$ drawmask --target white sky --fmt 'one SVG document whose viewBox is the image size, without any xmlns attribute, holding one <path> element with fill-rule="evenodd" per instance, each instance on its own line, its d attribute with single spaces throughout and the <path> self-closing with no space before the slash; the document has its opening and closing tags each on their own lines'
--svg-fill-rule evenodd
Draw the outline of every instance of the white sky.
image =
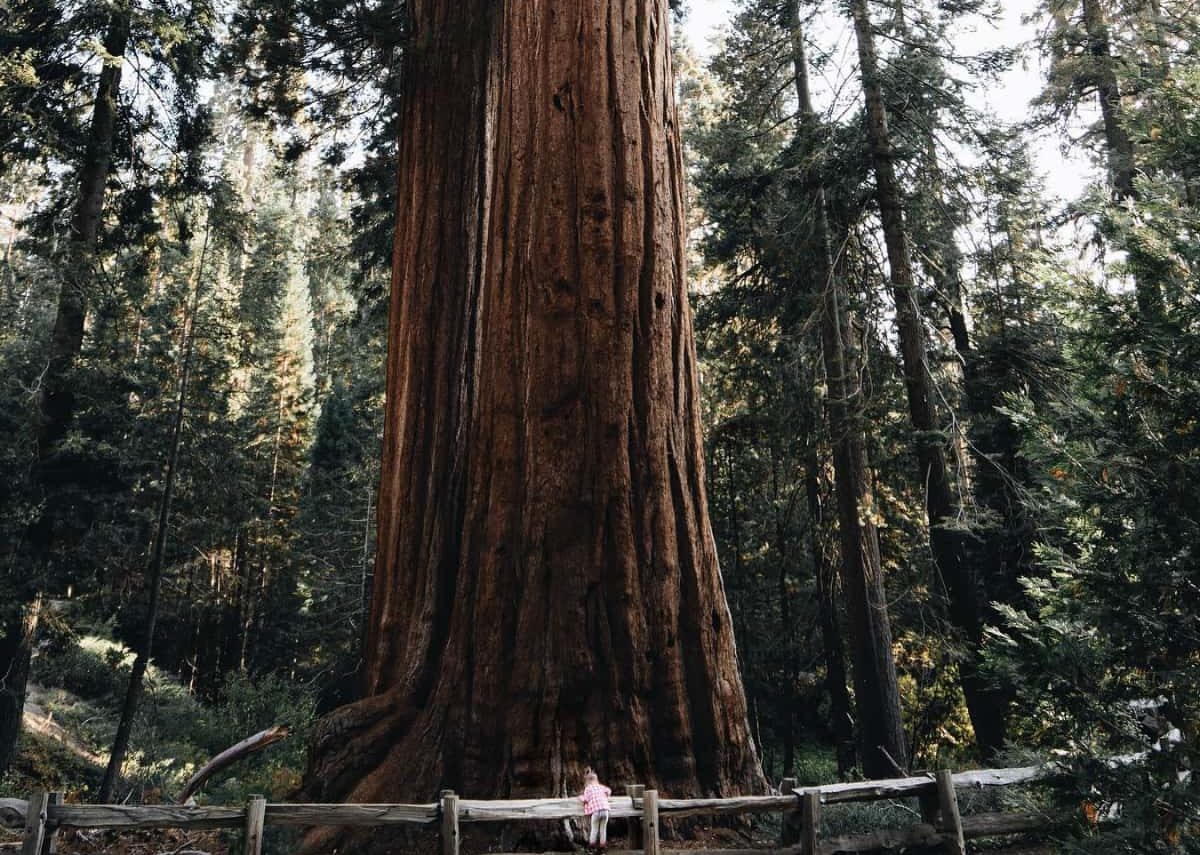
<svg viewBox="0 0 1200 855">
<path fill-rule="evenodd" d="M 987 109 L 1006 121 L 1018 121 L 1031 113 L 1030 101 L 1042 90 L 1045 72 L 1035 51 L 1029 51 L 1002 80 L 999 85 L 975 94 L 975 106 Z M 1061 139 L 1056 136 L 1034 141 L 1033 150 L 1038 170 L 1045 180 L 1047 195 L 1060 200 L 1075 199 L 1093 175 L 1093 166 L 1082 152 L 1063 153 Z M 1003 19 L 995 26 L 981 20 L 976 27 L 965 26 L 957 46 L 966 55 L 1004 45 L 1012 46 L 1028 43 L 1035 33 L 1034 26 L 1022 22 L 1022 18 L 1035 10 L 1038 0 L 1003 0 Z M 688 0 L 689 16 L 685 26 L 686 36 L 700 56 L 709 56 L 722 28 L 732 20 L 738 4 L 735 0 Z M 836 41 L 844 52 L 849 50 L 851 32 L 847 22 L 826 16 L 826 25 L 815 32 L 815 39 L 823 48 L 831 49 Z M 820 89 L 820 81 L 814 79 L 814 88 Z"/>
</svg>

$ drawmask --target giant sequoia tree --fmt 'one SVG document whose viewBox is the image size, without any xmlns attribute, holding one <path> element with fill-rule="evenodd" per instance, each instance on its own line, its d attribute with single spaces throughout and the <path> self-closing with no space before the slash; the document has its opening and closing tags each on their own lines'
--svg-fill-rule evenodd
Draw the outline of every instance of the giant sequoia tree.
<svg viewBox="0 0 1200 855">
<path fill-rule="evenodd" d="M 695 361 L 683 252 L 683 177 L 672 81 L 667 0 L 523 0 L 422 0 L 410 6 L 411 40 L 403 76 L 398 216 L 393 275 L 387 412 L 380 500 L 379 543 L 367 644 L 364 699 L 329 715 L 315 736 L 307 786 L 310 796 L 371 801 L 430 796 L 442 785 L 473 795 L 565 792 L 589 763 L 613 780 L 639 780 L 691 794 L 755 790 L 760 780 L 706 508 Z"/>
</svg>

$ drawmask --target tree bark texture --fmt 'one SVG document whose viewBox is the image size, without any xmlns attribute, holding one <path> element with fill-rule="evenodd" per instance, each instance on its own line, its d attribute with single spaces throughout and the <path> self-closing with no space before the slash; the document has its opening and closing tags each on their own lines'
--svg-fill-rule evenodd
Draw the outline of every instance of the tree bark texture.
<svg viewBox="0 0 1200 855">
<path fill-rule="evenodd" d="M 826 381 L 826 409 L 832 441 L 843 579 L 851 641 L 860 758 L 867 776 L 886 777 L 895 774 L 895 766 L 906 767 L 908 754 L 904 732 L 873 499 L 872 476 L 867 451 L 856 355 L 853 348 L 844 285 L 833 264 L 830 228 L 824 191 L 817 184 L 811 195 L 813 226 L 817 244 L 815 278 L 819 296 L 820 334 Z M 808 67 L 798 4 L 791 4 L 793 68 L 802 124 L 816 122 L 808 80 Z"/>
<path fill-rule="evenodd" d="M 696 365 L 683 252 L 683 179 L 669 46 L 667 0 L 421 0 L 410 5 L 412 34 L 404 80 L 399 204 L 392 292 L 387 410 L 379 515 L 379 542 L 365 655 L 366 698 L 326 717 L 315 736 L 305 791 L 312 797 L 357 800 L 428 799 L 443 786 L 469 796 L 566 793 L 579 786 L 585 765 L 614 780 L 636 780 L 680 794 L 755 792 L 761 783 L 706 506 Z M 328 851 L 332 839 L 312 836 L 309 851 Z"/>
<path fill-rule="evenodd" d="M 877 200 L 885 240 L 909 410 L 926 503 L 931 550 L 935 564 L 948 595 L 950 621 L 961 631 L 969 653 L 959 664 L 960 680 L 979 746 L 986 754 L 1001 746 L 1004 734 L 1004 707 L 980 677 L 974 655 L 982 639 L 986 596 L 966 554 L 966 531 L 960 519 L 946 460 L 946 439 L 939 428 L 934 385 L 927 360 L 925 332 L 919 308 L 903 211 L 903 198 L 896 172 L 867 0 L 854 0 L 851 9 L 855 27 L 866 110 L 866 124 L 876 182 Z"/>
</svg>

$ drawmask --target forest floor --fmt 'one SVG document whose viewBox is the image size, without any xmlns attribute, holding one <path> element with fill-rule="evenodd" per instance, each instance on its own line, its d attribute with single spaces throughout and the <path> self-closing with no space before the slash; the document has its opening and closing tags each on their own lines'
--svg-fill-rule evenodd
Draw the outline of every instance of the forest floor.
<svg viewBox="0 0 1200 855">
<path fill-rule="evenodd" d="M 152 666 L 147 676 L 146 693 L 133 731 L 133 749 L 127 761 L 117 801 L 132 803 L 169 803 L 200 764 L 242 737 L 279 723 L 289 724 L 300 735 L 236 766 L 210 783 L 199 797 L 203 803 L 242 804 L 250 793 L 262 793 L 279 802 L 296 788 L 302 768 L 306 725 L 312 716 L 312 700 L 305 689 L 274 678 L 232 677 L 208 698 L 197 697 L 173 674 Z M 93 799 L 103 774 L 129 672 L 130 653 L 100 628 L 47 645 L 38 651 L 24 711 L 24 727 L 13 768 L 0 780 L 0 796 L 22 798 L 37 790 L 61 791 L 68 802 L 83 803 Z M 93 831 L 69 831 L 59 836 L 62 855 L 221 855 L 240 851 L 240 832 L 187 833 L 172 831 L 137 832 L 118 835 Z M 0 853 L 13 850 L 20 836 L 0 831 Z M 293 851 L 281 834 L 271 850 L 276 855 Z M 280 721 L 281 710 L 287 711 L 288 720 Z"/>
<path fill-rule="evenodd" d="M 36 734 L 54 742 L 73 754 L 82 761 L 101 768 L 106 762 L 105 755 L 92 749 L 76 738 L 55 719 L 53 711 L 47 709 L 46 704 L 50 702 L 47 688 L 37 685 L 30 685 L 23 713 L 23 732 Z"/>
</svg>

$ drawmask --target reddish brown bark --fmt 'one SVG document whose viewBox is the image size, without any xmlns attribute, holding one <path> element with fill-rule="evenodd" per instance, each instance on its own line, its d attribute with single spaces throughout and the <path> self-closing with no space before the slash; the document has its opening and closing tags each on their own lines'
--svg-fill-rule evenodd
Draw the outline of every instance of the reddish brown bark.
<svg viewBox="0 0 1200 855">
<path fill-rule="evenodd" d="M 761 785 L 705 501 L 695 356 L 686 291 L 683 245 L 683 181 L 670 60 L 666 0 L 522 0 L 423 0 L 410 5 L 413 34 L 404 76 L 402 141 L 378 551 L 366 653 L 366 698 L 327 717 L 315 738 L 306 788 L 310 796 L 357 800 L 433 797 L 441 786 L 477 796 L 567 792 L 590 763 L 612 781 L 637 780 L 678 793 L 752 792 Z M 313 837 L 309 849 L 326 852 L 331 843 Z"/>
</svg>

